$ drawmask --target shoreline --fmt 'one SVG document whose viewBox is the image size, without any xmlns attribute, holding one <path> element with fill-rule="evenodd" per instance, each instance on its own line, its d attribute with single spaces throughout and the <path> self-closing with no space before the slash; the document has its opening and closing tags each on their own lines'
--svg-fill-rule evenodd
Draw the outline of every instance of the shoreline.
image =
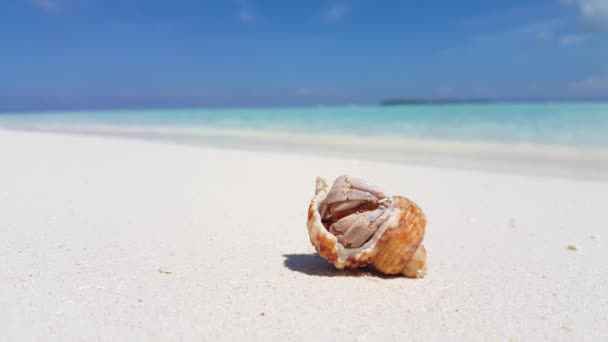
<svg viewBox="0 0 608 342">
<path fill-rule="evenodd" d="M 250 151 L 260 151 L 317 155 L 355 160 L 365 160 L 403 164 L 425 165 L 437 167 L 467 169 L 528 175 L 582 179 L 608 180 L 608 148 L 599 147 L 556 145 L 509 142 L 453 140 L 368 136 L 362 137 L 358 136 L 302 133 L 261 130 L 223 129 L 179 126 L 79 124 L 32 124 L 0 125 L 0 129 L 12 131 L 39 132 L 59 134 L 112 137 L 173 143 Z"/>
</svg>

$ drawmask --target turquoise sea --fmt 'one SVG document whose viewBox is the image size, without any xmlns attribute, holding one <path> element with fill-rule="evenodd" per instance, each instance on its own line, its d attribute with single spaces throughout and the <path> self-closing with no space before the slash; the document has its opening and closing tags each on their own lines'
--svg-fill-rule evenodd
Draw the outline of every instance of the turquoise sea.
<svg viewBox="0 0 608 342">
<path fill-rule="evenodd" d="M 332 156 L 356 162 L 361 159 L 416 164 L 490 170 L 583 178 L 608 179 L 608 103 L 589 102 L 585 103 L 500 103 L 385 106 L 359 106 L 288 108 L 180 109 L 83 111 L 30 113 L 0 113 L 0 127 L 19 130 L 92 135 L 164 141 L 174 143 L 225 148 Z"/>
<path fill-rule="evenodd" d="M 82 111 L 32 113 L 0 113 L 0 126 L 23 128 L 48 129 L 85 128 L 90 131 L 96 127 L 103 127 L 105 132 L 114 130 L 118 133 L 125 129 L 136 128 L 141 131 L 148 130 L 152 133 L 162 127 L 177 135 L 186 130 L 190 136 L 196 136 L 198 127 L 203 133 L 212 130 L 221 130 L 238 135 L 240 131 L 273 133 L 316 134 L 362 137 L 384 137 L 413 139 L 537 144 L 599 148 L 608 148 L 608 103 L 506 103 L 392 106 L 358 106 L 291 108 L 221 109 L 185 109 Z"/>
</svg>

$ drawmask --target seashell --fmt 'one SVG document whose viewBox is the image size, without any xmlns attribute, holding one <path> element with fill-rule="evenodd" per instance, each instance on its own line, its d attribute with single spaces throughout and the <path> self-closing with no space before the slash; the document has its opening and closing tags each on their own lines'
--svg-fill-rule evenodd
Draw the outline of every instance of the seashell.
<svg viewBox="0 0 608 342">
<path fill-rule="evenodd" d="M 426 273 L 426 251 L 421 243 L 424 237 L 426 222 L 425 216 L 417 205 L 405 197 L 388 195 L 378 187 L 363 180 L 344 175 L 336 179 L 330 189 L 327 180 L 317 177 L 315 195 L 309 205 L 307 226 L 310 240 L 319 254 L 339 269 L 363 267 L 372 264 L 383 274 L 400 274 L 410 278 L 422 278 Z"/>
</svg>

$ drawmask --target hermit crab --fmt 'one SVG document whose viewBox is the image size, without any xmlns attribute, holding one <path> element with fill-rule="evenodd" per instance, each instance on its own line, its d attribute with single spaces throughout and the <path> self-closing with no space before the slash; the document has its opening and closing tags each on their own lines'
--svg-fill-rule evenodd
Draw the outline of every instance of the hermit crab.
<svg viewBox="0 0 608 342">
<path fill-rule="evenodd" d="M 417 205 L 408 199 L 400 196 L 389 196 L 380 188 L 364 180 L 345 175 L 337 178 L 330 189 L 327 181 L 321 177 L 317 178 L 315 195 L 309 205 L 307 226 L 310 240 L 319 254 L 340 269 L 361 267 L 372 264 L 383 274 L 400 274 L 410 278 L 422 278 L 426 273 L 426 251 L 421 243 L 424 237 L 426 222 L 425 216 Z"/>
</svg>

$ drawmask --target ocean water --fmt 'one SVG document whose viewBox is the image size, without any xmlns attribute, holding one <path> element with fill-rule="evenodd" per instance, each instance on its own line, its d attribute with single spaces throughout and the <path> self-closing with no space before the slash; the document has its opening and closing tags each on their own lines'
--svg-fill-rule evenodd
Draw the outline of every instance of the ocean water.
<svg viewBox="0 0 608 342">
<path fill-rule="evenodd" d="M 303 135 L 310 134 L 372 138 L 377 137 L 396 139 L 422 139 L 426 140 L 534 144 L 538 145 L 578 147 L 608 149 L 608 103 L 507 103 L 393 106 L 358 106 L 291 108 L 221 109 L 184 109 L 85 111 L 30 113 L 0 113 L 0 126 L 23 128 L 60 130 L 81 128 L 89 131 L 103 126 L 103 132 L 121 132 L 136 129 L 140 132 L 157 132 L 161 129 L 174 135 L 187 132 L 189 136 L 196 136 L 197 132 L 207 133 L 211 130 L 231 132 L 238 137 L 239 132 L 291 133 Z"/>
</svg>

